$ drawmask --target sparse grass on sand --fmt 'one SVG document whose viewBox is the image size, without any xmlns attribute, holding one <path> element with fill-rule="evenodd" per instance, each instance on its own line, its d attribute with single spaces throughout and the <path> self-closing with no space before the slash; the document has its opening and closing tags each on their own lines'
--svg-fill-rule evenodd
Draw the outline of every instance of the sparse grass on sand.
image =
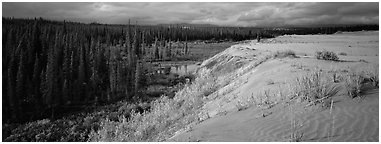
<svg viewBox="0 0 381 144">
<path fill-rule="evenodd" d="M 314 71 L 310 72 L 303 76 L 296 78 L 294 87 L 291 90 L 291 95 L 289 101 L 295 99 L 300 102 L 301 101 L 305 101 L 309 103 L 308 105 L 312 105 L 319 104 L 326 108 L 330 108 L 330 115 L 332 112 L 333 102 L 332 98 L 338 94 L 342 88 L 332 80 L 329 80 L 329 76 L 323 73 L 323 71 L 319 69 L 315 69 Z M 301 126 L 296 119 L 294 112 L 292 109 L 293 105 L 290 105 L 290 110 L 292 114 L 291 120 L 291 127 L 290 142 L 299 142 L 303 141 L 303 137 L 304 133 L 300 131 Z M 332 135 L 332 130 L 329 134 L 329 136 Z M 333 127 L 333 123 L 331 126 Z"/>
<path fill-rule="evenodd" d="M 311 72 L 304 76 L 296 78 L 296 84 L 292 92 L 293 98 L 297 98 L 303 101 L 311 102 L 309 103 L 312 104 L 322 103 L 324 105 L 322 106 L 327 106 L 326 99 L 330 98 L 338 94 L 338 93 L 341 89 L 341 87 L 333 83 L 328 80 L 328 76 L 323 76 L 323 72 L 319 70 L 314 70 L 316 71 Z"/>
<path fill-rule="evenodd" d="M 366 67 L 363 71 L 364 74 L 366 79 L 368 79 L 376 89 L 377 88 L 379 87 L 379 68 L 378 64 L 374 64 L 376 65 L 370 65 Z"/>
<path fill-rule="evenodd" d="M 371 83 L 374 88 L 378 88 L 379 79 L 378 74 L 378 65 L 370 65 L 366 67 L 359 72 L 352 71 L 347 74 L 345 79 L 344 81 L 344 85 L 346 89 L 346 91 L 349 97 L 353 98 L 357 97 L 361 97 L 364 90 L 364 84 L 367 83 Z"/>
<path fill-rule="evenodd" d="M 290 121 L 291 123 L 290 127 L 291 129 L 291 133 L 289 139 L 290 142 L 302 142 L 303 140 L 304 133 L 299 130 L 301 129 L 303 125 L 299 123 L 295 114 L 295 111 L 293 111 L 293 106 L 291 106 L 289 107 L 291 114 L 292 112 L 292 115 Z"/>
<path fill-rule="evenodd" d="M 362 76 L 355 73 L 352 73 L 348 74 L 344 82 L 345 82 L 345 85 L 347 93 L 349 97 L 354 98 L 360 96 L 360 95 L 362 91 L 362 84 L 364 80 L 364 78 Z"/>
</svg>

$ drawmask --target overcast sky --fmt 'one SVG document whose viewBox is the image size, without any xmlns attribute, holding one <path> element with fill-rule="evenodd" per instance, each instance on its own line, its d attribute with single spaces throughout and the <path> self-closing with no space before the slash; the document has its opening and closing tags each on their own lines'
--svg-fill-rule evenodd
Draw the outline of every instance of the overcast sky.
<svg viewBox="0 0 381 144">
<path fill-rule="evenodd" d="M 211 24 L 225 26 L 278 26 L 293 25 L 346 24 L 378 24 L 379 18 L 379 5 L 377 2 L 373 3 L 296 3 L 260 3 L 256 2 L 238 3 L 168 3 L 170 2 L 154 3 L 59 3 L 55 2 L 47 3 L 6 3 L 2 2 L 2 13 L 3 17 L 27 18 L 40 17 L 57 20 L 68 20 L 88 23 L 93 22 L 112 24 L 128 24 L 128 18 L 141 24 L 157 24 L 180 23 L 203 24 Z"/>
</svg>

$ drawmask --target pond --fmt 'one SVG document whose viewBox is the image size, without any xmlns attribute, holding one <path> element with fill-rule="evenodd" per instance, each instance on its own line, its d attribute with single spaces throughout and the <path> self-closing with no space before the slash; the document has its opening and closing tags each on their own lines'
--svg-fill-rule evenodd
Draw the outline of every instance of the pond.
<svg viewBox="0 0 381 144">
<path fill-rule="evenodd" d="M 154 71 L 155 75 L 149 79 L 149 85 L 147 85 L 147 89 L 145 90 L 145 94 L 150 97 L 159 97 L 162 95 L 166 95 L 170 97 L 174 97 L 176 91 L 180 90 L 184 85 L 185 83 L 190 82 L 194 79 L 194 76 L 188 74 L 193 74 L 197 69 L 199 66 L 200 62 L 190 61 L 165 61 L 163 62 L 154 62 L 152 66 L 152 67 Z"/>
<path fill-rule="evenodd" d="M 177 75 L 181 76 L 195 72 L 199 65 L 196 64 L 199 64 L 195 61 L 171 61 L 167 62 L 157 62 L 156 64 L 158 67 L 167 68 L 169 69 L 169 73 L 173 74 L 177 74 Z"/>
<path fill-rule="evenodd" d="M 180 76 L 185 75 L 191 73 L 192 73 L 197 69 L 198 65 L 194 64 L 187 64 L 185 65 L 175 65 L 171 66 L 171 68 L 170 73 L 177 74 Z"/>
</svg>

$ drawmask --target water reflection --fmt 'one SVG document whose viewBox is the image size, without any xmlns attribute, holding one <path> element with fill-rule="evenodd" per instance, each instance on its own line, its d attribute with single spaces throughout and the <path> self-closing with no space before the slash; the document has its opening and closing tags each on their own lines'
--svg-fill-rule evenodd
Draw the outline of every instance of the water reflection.
<svg viewBox="0 0 381 144">
<path fill-rule="evenodd" d="M 193 73 L 197 67 L 197 65 L 195 64 L 190 64 L 186 65 L 175 65 L 171 66 L 171 68 L 170 72 L 176 74 L 181 75 L 179 76 L 185 75 L 191 73 Z"/>
</svg>

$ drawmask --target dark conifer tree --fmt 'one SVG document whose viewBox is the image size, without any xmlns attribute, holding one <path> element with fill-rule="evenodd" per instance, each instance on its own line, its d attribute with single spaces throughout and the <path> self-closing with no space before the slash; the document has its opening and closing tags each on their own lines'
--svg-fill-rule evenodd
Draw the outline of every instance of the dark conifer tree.
<svg viewBox="0 0 381 144">
<path fill-rule="evenodd" d="M 7 89 L 10 108 L 10 112 L 12 116 L 11 117 L 12 120 L 17 120 L 19 111 L 18 110 L 19 105 L 18 104 L 19 99 L 15 93 L 15 86 L 16 80 L 14 74 L 15 69 L 14 58 L 11 58 L 10 63 L 10 65 L 8 69 L 8 87 Z"/>
<path fill-rule="evenodd" d="M 158 60 L 160 56 L 159 53 L 159 49 L 158 42 L 157 38 L 155 38 L 154 47 L 154 59 Z"/>
<path fill-rule="evenodd" d="M 18 66 L 19 66 L 18 68 L 16 80 L 16 97 L 15 97 L 17 100 L 16 105 L 15 105 L 17 110 L 15 111 L 18 113 L 19 113 L 21 109 L 19 100 L 20 101 L 26 100 L 25 99 L 25 76 L 24 78 L 25 67 L 24 65 L 25 61 L 23 49 L 21 49 L 20 58 Z M 18 114 L 16 114 L 19 116 L 22 116 Z"/>
</svg>

